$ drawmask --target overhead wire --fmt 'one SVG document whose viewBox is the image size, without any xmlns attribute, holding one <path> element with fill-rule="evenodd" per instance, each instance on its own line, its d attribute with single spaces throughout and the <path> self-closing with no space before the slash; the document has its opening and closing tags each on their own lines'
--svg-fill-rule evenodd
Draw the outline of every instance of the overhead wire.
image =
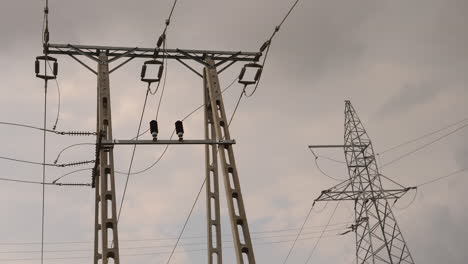
<svg viewBox="0 0 468 264">
<path fill-rule="evenodd" d="M 467 117 L 458 121 L 438 129 L 434 131 L 432 131 L 421 136 L 419 136 L 415 138 L 396 145 L 388 148 L 377 154 L 383 155 L 385 153 L 389 152 L 406 145 L 416 142 L 420 140 L 438 133 L 454 126 L 456 126 L 468 120 L 468 117 Z"/>
<path fill-rule="evenodd" d="M 312 212 L 315 205 L 315 202 L 314 202 L 308 212 L 301 227 L 294 240 L 284 260 L 283 259 L 283 264 L 287 263 L 288 260 L 301 234 L 303 229 L 309 218 Z"/>
<path fill-rule="evenodd" d="M 163 97 L 166 86 L 167 77 L 168 67 L 168 59 L 167 61 L 168 54 L 166 48 L 167 43 L 165 38 L 163 45 L 163 50 L 166 55 L 165 60 L 165 67 L 164 76 L 163 85 L 157 108 L 155 119 L 157 122 L 158 118 L 160 109 L 162 102 Z M 158 84 L 160 83 L 159 81 Z"/>
<path fill-rule="evenodd" d="M 57 107 L 57 112 L 53 127 L 51 129 L 55 131 L 59 121 L 61 109 L 61 99 L 60 86 L 58 81 L 56 77 L 55 80 L 54 78 L 56 84 L 57 90 L 57 100 L 58 98 Z M 51 71 L 53 71 L 53 70 L 51 66 L 49 61 L 47 61 L 48 66 Z"/>
<path fill-rule="evenodd" d="M 175 240 L 179 237 L 173 236 L 175 237 L 155 237 L 151 238 L 129 239 L 119 239 L 120 242 L 139 242 L 162 241 Z M 274 229 L 253 231 L 252 230 L 251 234 L 262 234 L 290 232 L 299 230 L 301 228 L 290 228 Z M 91 244 L 95 242 L 89 240 L 84 241 L 62 241 L 46 242 L 43 244 L 54 245 L 77 244 Z M 346 226 L 339 228 L 329 229 L 325 232 L 340 231 L 347 228 L 347 224 L 353 223 L 353 221 L 342 221 L 344 222 L 339 222 L 328 225 L 329 226 Z M 39 242 L 0 242 L 0 245 L 13 245 L 17 246 L 24 245 L 36 245 L 41 243 Z M 185 236 L 181 237 L 181 240 L 200 239 L 204 239 L 208 236 L 206 235 L 201 235 Z M 296 236 L 296 234 L 281 234 L 283 235 L 271 236 L 254 237 L 254 239 L 259 239 L 277 237 L 283 237 Z M 325 225 L 313 225 L 302 228 L 305 230 L 308 229 L 312 229 L 327 226 Z M 309 231 L 307 232 L 301 234 L 305 235 L 321 233 L 321 231 Z M 231 237 L 231 235 L 226 234 L 222 237 Z M 170 245 L 171 247 L 174 245 Z"/>
<path fill-rule="evenodd" d="M 41 264 L 43 264 L 44 260 L 44 248 L 45 226 L 45 193 L 46 167 L 46 140 L 47 118 L 47 98 L 48 80 L 46 77 L 44 80 L 44 102 L 43 125 L 43 151 L 42 174 L 42 201 L 41 206 L 42 204 L 41 211 L 41 259 L 40 257 Z M 43 24 L 45 24 L 43 35 L 44 46 L 48 44 L 49 39 L 48 20 L 48 15 L 49 11 L 48 4 L 48 0 L 46 0 L 45 3 L 44 16 L 45 20 Z M 44 68 L 45 76 L 47 76 L 47 66 L 48 62 L 47 57 L 47 52 L 46 55 Z"/>
<path fill-rule="evenodd" d="M 142 256 L 159 255 L 168 254 L 172 253 L 168 251 L 166 252 L 154 252 L 144 253 L 124 254 L 119 255 L 121 256 Z M 70 257 L 48 258 L 44 259 L 47 260 L 59 260 L 80 259 L 89 259 L 93 257 L 70 256 Z M 175 251 L 174 254 L 182 253 L 195 252 L 202 252 L 208 250 L 205 248 L 201 249 L 182 249 L 178 251 Z M 277 241 L 259 242 L 255 244 L 257 245 L 268 245 L 291 242 L 291 240 L 279 240 L 281 241 Z M 22 261 L 37 260 L 39 259 L 33 258 L 27 258 L 29 259 L 23 258 L 13 258 L 9 259 L 0 259 L 0 261 Z M 305 241 L 315 239 L 318 237 L 311 237 L 309 238 L 302 238 L 298 240 Z M 332 235 L 330 236 L 324 236 L 321 238 L 330 237 L 335 237 L 340 235 Z M 235 248 L 232 246 L 226 246 L 225 249 L 230 248 Z"/>
<path fill-rule="evenodd" d="M 206 182 L 206 177 L 205 177 L 197 195 L 193 203 L 189 213 L 186 218 L 184 224 L 171 252 L 171 253 L 168 258 L 166 264 L 169 264 L 174 253 L 183 234 L 188 223 L 190 219 L 197 202 L 204 187 Z"/>
<path fill-rule="evenodd" d="M 119 222 L 123 206 L 125 199 L 127 189 L 130 176 L 133 163 L 137 145 L 134 145 L 130 161 L 130 163 L 126 179 L 120 204 L 118 213 L 117 222 Z M 143 119 L 146 107 L 148 96 L 150 91 L 150 87 L 148 85 L 145 96 L 143 107 L 137 131 L 137 135 L 136 139 L 138 140 L 138 136 L 140 132 Z"/>
<path fill-rule="evenodd" d="M 292 12 L 296 7 L 300 0 L 296 0 L 292 6 L 290 8 L 279 24 L 276 26 L 272 34 L 268 40 L 264 43 L 260 49 L 261 52 L 265 51 L 265 55 L 261 64 L 262 65 L 262 69 L 264 69 L 267 60 L 271 45 L 271 43 L 273 39 L 279 31 L 284 23 Z M 261 75 L 256 83 L 254 88 L 250 94 L 245 93 L 245 97 L 250 97 L 254 95 L 260 83 L 262 77 Z"/>
<path fill-rule="evenodd" d="M 328 227 L 328 226 L 333 218 L 340 203 L 340 201 L 338 201 L 328 221 L 326 226 L 324 228 L 318 239 L 317 239 L 315 244 L 305 263 L 306 264 L 307 264 L 313 255 L 315 251 L 318 246 L 318 245 L 323 237 L 323 235 Z"/>
<path fill-rule="evenodd" d="M 232 114 L 228 123 L 228 127 L 230 127 L 231 124 L 234 117 L 236 113 L 240 103 L 242 99 L 244 94 L 245 94 L 245 90 L 246 86 L 245 86 L 240 95 L 235 106 Z"/>
<path fill-rule="evenodd" d="M 456 175 L 462 172 L 464 172 L 468 170 L 468 168 L 463 168 L 456 171 L 450 173 L 446 175 L 441 176 L 436 178 L 422 183 L 415 186 L 418 187 L 419 189 L 419 187 L 434 183 L 435 182 L 437 182 L 443 179 L 445 179 Z"/>
<path fill-rule="evenodd" d="M 140 246 L 126 247 L 121 247 L 118 249 L 123 250 L 148 249 L 153 249 L 173 247 L 173 245 L 165 244 L 161 245 Z M 48 250 L 43 252 L 48 253 L 52 253 L 81 252 L 89 252 L 93 250 L 89 249 L 61 249 L 57 250 L 55 249 L 53 250 Z M 0 251 L 0 254 L 9 254 L 30 253 L 37 253 L 41 251 L 35 250 L 11 250 L 9 251 Z M 282 240 L 278 241 L 262 241 L 255 244 L 266 244 L 283 243 L 292 241 L 294 240 Z M 181 246 L 191 246 L 206 245 L 206 242 L 191 242 L 187 243 L 178 244 Z M 294 235 L 277 235 L 279 236 L 263 237 L 252 238 L 256 240 L 267 238 L 274 238 L 289 237 Z M 319 238 L 319 236 L 312 236 L 308 237 L 304 237 L 298 240 L 307 240 L 312 239 Z M 336 237 L 340 234 L 333 234 L 325 236 L 323 237 Z M 224 243 L 230 243 L 235 242 L 232 240 L 223 240 Z M 344 230 L 343 228 L 339 230 Z M 174 253 L 178 252 L 176 250 Z"/>
<path fill-rule="evenodd" d="M 385 167 L 398 161 L 419 151 L 443 139 L 467 127 L 468 127 L 468 124 L 466 124 L 462 126 L 457 128 L 458 129 L 453 130 L 450 132 L 442 135 L 433 140 L 430 141 L 417 148 L 402 155 L 382 165 L 381 168 Z"/>
<path fill-rule="evenodd" d="M 55 160 L 54 159 L 54 164 L 58 164 L 57 163 L 61 156 L 63 152 L 69 149 L 77 146 L 92 145 L 97 145 L 94 143 L 88 143 L 84 142 L 86 143 L 78 143 L 70 145 L 62 149 L 58 154 Z"/>
<path fill-rule="evenodd" d="M 308 148 L 313 155 L 314 157 L 314 161 L 316 166 L 320 173 L 329 178 L 336 181 L 342 182 L 344 180 L 331 176 L 322 170 L 318 163 L 318 160 L 320 156 L 316 155 L 314 151 L 310 148 Z"/>
<path fill-rule="evenodd" d="M 411 206 L 415 201 L 417 197 L 418 193 L 418 189 L 417 188 L 413 189 L 415 190 L 414 194 L 412 198 L 408 204 L 406 206 L 402 207 L 397 207 L 396 204 L 396 200 L 392 208 L 394 208 L 398 210 L 405 210 Z"/>
</svg>

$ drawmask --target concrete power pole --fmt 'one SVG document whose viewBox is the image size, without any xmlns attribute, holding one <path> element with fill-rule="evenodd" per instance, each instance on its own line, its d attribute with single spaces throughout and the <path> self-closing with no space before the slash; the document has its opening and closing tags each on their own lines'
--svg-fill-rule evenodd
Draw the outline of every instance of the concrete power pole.
<svg viewBox="0 0 468 264">
<path fill-rule="evenodd" d="M 414 262 L 392 210 L 392 205 L 408 191 L 413 188 L 407 188 L 380 174 L 371 141 L 350 101 L 345 101 L 345 122 L 344 145 L 317 145 L 309 146 L 311 149 L 337 147 L 343 148 L 348 169 L 349 179 L 325 191 L 314 201 L 341 201 L 345 200 L 354 201 L 355 215 L 355 223 L 349 228 L 356 233 L 356 263 L 368 264 L 397 264 L 404 263 L 413 264 Z"/>
<path fill-rule="evenodd" d="M 95 189 L 95 227 L 94 264 L 99 263 L 101 259 L 103 264 L 113 263 L 119 264 L 119 257 L 118 224 L 117 218 L 113 152 L 116 145 L 177 145 L 194 144 L 205 145 L 206 155 L 206 175 L 208 254 L 208 263 L 222 264 L 222 248 L 219 195 L 218 158 L 223 172 L 226 195 L 236 256 L 236 264 L 256 264 L 236 165 L 233 150 L 234 141 L 230 136 L 218 75 L 237 62 L 246 62 L 243 71 L 250 67 L 258 70 L 259 65 L 255 63 L 262 56 L 262 52 L 242 52 L 145 48 L 58 44 L 51 44 L 47 43 L 44 47 L 44 54 L 55 54 L 68 55 L 91 72 L 97 75 L 98 82 L 97 105 L 97 123 L 96 160 L 92 176 L 92 185 Z M 143 65 L 163 65 L 161 59 L 175 60 L 203 79 L 203 87 L 205 106 L 205 140 L 186 140 L 181 138 L 177 140 L 116 140 L 112 138 L 112 126 L 109 75 L 135 58 L 150 59 Z M 84 57 L 98 63 L 97 71 L 78 58 Z M 187 60 L 203 65 L 202 74 L 194 67 L 188 64 Z M 124 61 L 110 69 L 110 64 L 124 58 Z M 261 69 L 257 74 L 254 81 L 247 82 L 253 85 L 258 79 Z M 154 83 L 161 79 L 149 79 Z M 159 74 L 163 68 L 159 68 Z"/>
<path fill-rule="evenodd" d="M 114 169 L 114 164 L 113 147 L 99 148 L 97 155 L 99 157 L 96 161 L 97 168 L 95 180 L 95 205 L 94 264 L 98 264 L 99 260 L 102 260 L 102 264 L 107 264 L 110 258 L 114 259 L 112 263 L 119 264 L 119 250 L 117 222 L 116 199 Z M 100 52 L 99 57 L 97 77 L 98 77 L 97 90 L 97 126 L 98 138 L 97 143 L 102 140 L 112 140 L 112 129 L 111 106 L 110 93 L 109 70 L 108 58 L 105 52 Z M 113 242 L 109 246 L 109 241 Z"/>
</svg>

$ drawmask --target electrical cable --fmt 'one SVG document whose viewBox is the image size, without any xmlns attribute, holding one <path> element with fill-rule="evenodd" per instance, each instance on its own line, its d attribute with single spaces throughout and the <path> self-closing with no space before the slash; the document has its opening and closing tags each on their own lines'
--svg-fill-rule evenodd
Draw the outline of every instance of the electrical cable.
<svg viewBox="0 0 468 264">
<path fill-rule="evenodd" d="M 124 254 L 119 256 L 143 256 L 156 255 L 169 254 L 172 252 L 151 252 L 149 253 L 144 253 Z M 59 260 L 80 259 L 89 259 L 93 257 L 86 257 L 74 256 L 72 257 L 49 258 L 44 259 L 47 260 Z M 279 241 L 275 241 L 261 242 L 255 244 L 257 245 L 268 245 L 291 242 L 293 240 L 283 240 Z M 206 248 L 202 249 L 194 249 L 188 250 L 182 249 L 178 251 L 175 251 L 174 254 L 180 253 L 195 252 L 206 252 Z M 20 261 L 39 260 L 31 258 L 27 259 L 23 258 L 24 259 L 15 258 L 17 259 L 0 259 L 0 261 Z M 316 237 L 312 237 L 308 238 L 304 238 L 298 240 L 304 241 L 309 240 L 316 239 Z M 328 237 L 336 237 L 340 235 L 333 235 L 331 236 L 324 236 L 321 238 Z M 233 246 L 229 246 L 227 247 L 222 247 L 226 249 L 229 248 L 234 248 Z"/>
<path fill-rule="evenodd" d="M 48 132 L 53 133 L 59 135 L 79 136 L 93 136 L 97 134 L 95 132 L 77 131 L 57 131 L 49 129 L 46 128 L 46 129 L 30 125 L 23 124 L 10 122 L 4 122 L 0 121 L 0 125 L 5 125 L 21 127 L 28 128 L 36 130 Z"/>
<path fill-rule="evenodd" d="M 6 178 L 0 178 L 0 181 L 7 181 L 12 182 L 25 183 L 32 184 L 49 185 L 53 185 L 53 183 L 46 183 L 35 181 L 21 180 Z"/>
<path fill-rule="evenodd" d="M 166 39 L 163 44 L 163 48 L 165 55 L 166 53 L 165 63 L 165 67 L 166 69 L 164 73 L 164 78 L 163 85 L 162 89 L 161 94 L 157 108 L 155 119 L 157 122 L 158 118 L 159 112 L 162 102 L 166 85 L 167 76 L 168 68 L 168 59 L 167 61 L 168 54 L 166 48 Z"/>
<path fill-rule="evenodd" d="M 289 10 L 280 23 L 280 24 L 275 27 L 274 31 L 268 40 L 264 43 L 260 49 L 261 52 L 266 49 L 265 55 L 263 59 L 262 66 L 261 68 L 264 69 L 265 65 L 270 49 L 272 40 L 279 31 L 286 20 L 295 8 L 299 2 L 299 0 L 296 0 Z M 260 76 L 254 87 L 253 91 L 249 94 L 245 93 L 245 97 L 250 97 L 254 95 L 260 83 L 262 76 L 261 74 Z"/>
<path fill-rule="evenodd" d="M 62 175 L 53 181 L 52 183 L 55 183 L 66 176 L 79 172 L 87 170 L 93 170 L 93 168 L 82 168 L 84 169 L 80 169 L 72 171 Z"/>
<path fill-rule="evenodd" d="M 423 135 L 413 139 L 407 141 L 396 145 L 392 147 L 388 148 L 378 154 L 383 154 L 394 150 L 401 147 L 415 142 L 420 140 L 438 133 L 452 127 L 460 124 L 468 120 L 468 117 L 451 124 L 447 126 L 445 126 L 436 130 Z"/>
<path fill-rule="evenodd" d="M 57 163 L 62 153 L 68 149 L 72 148 L 73 147 L 87 145 L 93 145 L 93 146 L 97 144 L 94 143 L 76 143 L 78 144 L 73 144 L 66 147 L 61 150 L 58 154 L 54 162 L 54 164 L 58 164 Z"/>
<path fill-rule="evenodd" d="M 245 90 L 246 86 L 245 86 L 238 99 L 232 114 L 228 123 L 228 126 L 229 128 L 235 115 L 240 103 L 242 99 L 244 94 L 245 94 Z"/>
<path fill-rule="evenodd" d="M 397 207 L 396 204 L 396 200 L 395 203 L 392 208 L 394 208 L 401 211 L 404 210 L 405 210 L 411 206 L 415 201 L 418 193 L 418 189 L 416 187 L 415 190 L 413 197 L 409 203 L 406 206 L 402 207 Z"/>
<path fill-rule="evenodd" d="M 307 264 L 313 255 L 318 245 L 322 238 L 324 233 L 332 219 L 340 203 L 340 201 L 338 201 L 327 223 L 327 225 L 323 230 L 321 234 L 316 242 L 314 246 L 305 263 L 306 264 Z"/>
<path fill-rule="evenodd" d="M 340 179 L 339 179 L 335 177 L 329 175 L 322 170 L 318 163 L 318 160 L 319 156 L 315 154 L 313 150 L 310 148 L 308 148 L 314 156 L 314 161 L 316 166 L 319 171 L 320 172 L 325 176 L 333 180 L 341 182 L 344 180 Z"/>
<path fill-rule="evenodd" d="M 283 261 L 283 264 L 286 264 L 294 248 L 296 243 L 300 236 L 304 227 L 308 220 L 313 210 L 314 205 L 315 207 L 315 202 L 314 202 L 311 207 L 299 231 L 296 236 L 296 237 L 293 242 L 293 243 L 290 248 L 288 252 L 288 253 Z"/>
<path fill-rule="evenodd" d="M 425 148 L 449 136 L 455 133 L 464 128 L 468 127 L 468 124 L 466 124 L 448 133 L 444 134 L 441 136 L 417 148 L 398 157 L 382 165 L 381 168 L 385 167 L 396 162 Z"/>
<path fill-rule="evenodd" d="M 137 145 L 134 145 L 133 148 L 132 154 L 128 171 L 125 183 L 123 192 L 119 209 L 118 213 L 117 222 L 119 222 L 122 209 L 125 198 L 129 180 L 133 163 Z M 137 139 L 138 141 L 138 135 L 139 135 L 146 107 L 148 96 L 150 89 L 150 87 L 147 88 L 142 111 L 138 127 L 136 140 Z"/>
<path fill-rule="evenodd" d="M 153 249 L 173 247 L 173 245 L 164 244 L 166 245 L 139 246 L 133 247 L 121 247 L 118 249 L 123 250 L 148 249 Z M 89 252 L 93 250 L 87 249 L 62 249 L 60 250 L 53 250 L 43 251 L 46 253 L 51 253 L 80 252 Z M 36 253 L 41 252 L 36 250 L 17 250 L 13 251 L 0 251 L 0 254 L 8 254 L 29 253 Z M 289 242 L 294 240 L 281 240 L 279 241 L 266 241 L 260 242 L 257 244 L 269 244 Z M 187 243 L 179 244 L 181 246 L 189 246 L 206 245 L 206 242 Z M 255 240 L 266 238 L 272 238 L 285 237 L 296 236 L 295 235 L 287 235 L 267 237 L 263 237 L 253 238 Z M 298 240 L 307 240 L 312 239 L 319 238 L 317 235 L 312 237 L 306 237 Z M 223 240 L 224 243 L 232 243 L 234 240 Z M 331 235 L 324 236 L 327 237 L 336 237 L 340 234 L 335 234 Z M 344 230 L 343 228 L 339 230 Z"/>
<path fill-rule="evenodd" d="M 206 177 L 205 177 L 198 193 L 195 199 L 188 215 L 185 221 L 182 229 L 180 233 L 169 257 L 166 263 L 167 264 L 169 264 L 172 257 L 183 234 L 192 214 L 200 195 L 205 185 L 206 181 Z"/>
<path fill-rule="evenodd" d="M 44 103 L 43 126 L 43 151 L 42 178 L 42 182 L 45 183 L 46 175 L 46 132 L 47 126 L 46 128 L 47 118 L 47 98 L 48 80 L 44 78 Z M 44 246 L 45 224 L 45 184 L 42 184 L 42 198 L 41 221 L 41 264 L 43 264 L 44 260 Z M 45 12 L 48 13 L 48 0 L 46 0 L 46 7 Z M 45 76 L 47 76 L 47 65 L 44 65 Z M 46 57 L 45 64 L 48 64 L 47 55 Z M 46 22 L 46 31 L 48 26 Z M 47 19 L 47 14 L 46 17 Z"/>
<path fill-rule="evenodd" d="M 468 170 L 468 168 L 463 168 L 461 169 L 448 174 L 434 179 L 426 182 L 424 182 L 416 186 L 417 187 L 425 186 L 425 185 L 440 181 L 440 180 L 454 176 L 460 173 Z"/>
<path fill-rule="evenodd" d="M 57 90 L 58 102 L 57 109 L 57 113 L 55 121 L 52 129 L 55 131 L 59 120 L 61 109 L 61 99 L 60 86 L 58 81 L 56 77 L 55 80 L 54 78 L 56 84 Z M 51 66 L 49 61 L 47 61 L 48 66 L 52 73 L 53 70 Z"/>
<path fill-rule="evenodd" d="M 138 242 L 161 241 L 175 240 L 179 237 L 153 237 L 155 238 L 135 239 L 119 239 L 119 242 Z M 301 228 L 292 228 L 288 229 L 276 229 L 256 231 L 251 232 L 251 234 L 264 234 L 275 233 L 290 232 L 299 230 Z M 76 244 L 90 244 L 95 243 L 92 241 L 59 241 L 55 242 L 46 242 L 43 244 L 53 245 Z M 325 232 L 340 231 L 346 229 L 348 224 L 354 223 L 354 221 L 347 221 L 345 222 L 340 222 L 328 225 L 331 226 L 341 226 L 345 225 L 345 227 L 339 228 L 329 229 Z M 40 242 L 0 242 L 0 245 L 33 245 L 40 244 Z M 296 236 L 296 234 L 285 234 L 281 235 L 256 237 L 252 239 L 260 239 L 278 237 L 283 237 Z M 199 235 L 197 236 L 187 236 L 181 237 L 181 240 L 198 239 L 205 239 L 208 235 Z M 304 227 L 304 230 L 314 228 L 323 227 L 326 225 L 312 225 L 314 226 Z M 321 233 L 321 231 L 311 231 L 307 232 L 301 234 L 305 235 Z M 232 236 L 227 234 L 222 237 L 230 237 Z M 205 242 L 201 243 L 205 245 Z M 170 245 L 171 247 L 174 245 Z"/>
</svg>

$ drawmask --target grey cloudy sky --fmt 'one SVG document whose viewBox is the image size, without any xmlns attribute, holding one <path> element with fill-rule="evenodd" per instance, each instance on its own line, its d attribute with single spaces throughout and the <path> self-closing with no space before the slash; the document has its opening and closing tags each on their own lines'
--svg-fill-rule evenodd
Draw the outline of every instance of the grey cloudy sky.
<svg viewBox="0 0 468 264">
<path fill-rule="evenodd" d="M 339 144 L 343 141 L 344 100 L 351 100 L 369 133 L 377 152 L 462 119 L 468 116 L 467 100 L 468 36 L 467 30 L 468 2 L 464 0 L 416 0 L 410 1 L 331 0 L 327 1 L 301 1 L 273 43 L 260 87 L 253 97 L 243 100 L 231 128 L 231 136 L 238 141 L 235 151 L 250 227 L 253 232 L 300 227 L 312 202 L 321 192 L 336 183 L 318 172 L 307 144 Z M 119 226 L 122 263 L 164 263 L 168 254 L 134 256 L 130 255 L 170 251 L 173 240 L 133 242 L 128 240 L 177 236 L 204 177 L 204 149 L 200 147 L 172 147 L 159 164 L 151 170 L 131 178 L 123 213 Z M 257 51 L 293 2 L 285 0 L 179 0 L 168 34 L 168 47 L 174 48 Z M 63 43 L 152 47 L 161 32 L 172 1 L 50 0 L 51 43 Z M 448 263 L 463 264 L 468 258 L 468 205 L 465 193 L 468 181 L 465 173 L 421 188 L 413 204 L 408 209 L 402 209 L 411 202 L 412 194 L 397 203 L 395 210 L 401 229 L 416 262 L 430 264 Z M 33 60 L 41 53 L 42 1 L 23 0 L 11 1 L 1 0 L 0 5 L 0 79 L 0 120 L 42 126 L 43 83 L 33 76 Z M 75 257 L 92 257 L 94 213 L 94 191 L 87 188 L 48 187 L 46 194 L 46 242 L 89 242 L 46 244 L 46 251 L 66 251 L 46 253 L 47 263 L 82 263 L 89 260 Z M 39 252 L 5 253 L 11 251 L 38 251 L 41 245 L 8 243 L 40 241 L 41 211 L 41 186 L 2 182 L 0 186 L 0 263 L 38 263 Z M 383 169 L 382 173 L 408 187 L 466 167 L 468 160 L 467 130 L 461 131 Z M 96 78 L 68 57 L 59 57 L 62 110 L 58 130 L 95 130 Z M 134 61 L 112 75 L 111 83 L 114 137 L 124 139 L 135 136 L 146 86 L 138 80 L 142 61 Z M 161 139 L 170 135 L 174 121 L 183 117 L 202 102 L 202 81 L 176 62 L 169 62 L 167 85 L 160 114 Z M 0 130 L 0 155 L 38 161 L 42 160 L 42 133 L 3 125 Z M 309 263 L 352 263 L 354 256 L 354 235 L 332 236 L 341 231 L 328 231 Z M 253 240 L 257 263 L 282 263 L 294 237 L 294 232 L 254 234 L 254 237 L 280 236 Z M 334 207 L 320 204 L 307 223 L 308 239 L 299 241 L 288 263 L 304 263 L 318 236 Z M 172 263 L 206 263 L 204 239 L 184 239 Z M 41 167 L 1 161 L 2 177 L 41 181 Z M 48 135 L 47 160 L 52 162 L 62 148 L 77 142 L 93 142 L 93 138 L 68 138 Z M 186 236 L 205 235 L 205 204 L 202 196 L 187 227 Z M 162 148 L 140 147 L 136 152 L 135 171 L 145 168 L 160 155 Z M 226 263 L 235 263 L 225 202 L 221 200 Z M 63 153 L 62 162 L 93 159 L 94 146 L 80 146 Z M 200 111 L 185 122 L 187 138 L 201 138 L 203 134 L 203 117 Z M 341 203 L 329 229 L 344 227 L 352 218 L 352 204 Z M 116 170 L 127 171 L 130 160 L 131 148 L 120 147 L 115 150 Z M 346 179 L 346 169 L 343 164 L 321 161 L 322 169 L 331 175 Z M 51 85 L 48 98 L 49 126 L 53 125 L 57 108 L 56 86 Z M 426 140 L 382 155 L 382 163 L 387 162 L 431 140 Z M 234 86 L 224 96 L 230 114 L 242 87 Z M 153 119 L 160 93 L 150 98 L 144 124 Z M 221 75 L 221 83 L 227 85 L 239 74 L 240 64 Z M 68 176 L 68 182 L 89 182 L 91 173 L 85 172 Z M 52 180 L 71 170 L 48 168 L 47 179 Z M 339 149 L 320 153 L 342 160 L 344 155 Z M 117 193 L 121 194 L 125 177 L 118 174 Z"/>
</svg>

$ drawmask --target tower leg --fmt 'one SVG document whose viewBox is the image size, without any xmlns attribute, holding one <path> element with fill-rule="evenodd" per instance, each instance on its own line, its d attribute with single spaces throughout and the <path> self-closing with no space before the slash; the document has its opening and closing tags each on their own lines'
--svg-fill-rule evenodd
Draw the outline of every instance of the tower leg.
<svg viewBox="0 0 468 264">
<path fill-rule="evenodd" d="M 233 150 L 231 145 L 221 145 L 218 149 L 224 177 L 224 182 L 232 231 L 234 238 L 235 253 L 238 264 L 255 264 L 254 254 L 244 205 L 236 165 Z M 227 119 L 219 83 L 218 75 L 213 59 L 209 58 L 205 60 L 209 66 L 205 67 L 204 72 L 204 78 L 208 89 L 215 133 L 218 140 L 230 140 L 230 136 Z"/>
<path fill-rule="evenodd" d="M 213 144 L 214 145 L 205 145 L 206 177 L 206 201 L 207 211 L 208 257 L 208 263 L 211 264 L 215 263 L 222 264 L 222 250 L 221 227 L 220 214 L 219 189 L 218 166 L 218 154 L 217 145 Z M 210 140 L 216 140 L 216 133 L 213 118 L 212 108 L 209 97 L 209 93 L 205 77 L 204 82 L 204 92 L 205 114 L 205 139 Z"/>
</svg>

